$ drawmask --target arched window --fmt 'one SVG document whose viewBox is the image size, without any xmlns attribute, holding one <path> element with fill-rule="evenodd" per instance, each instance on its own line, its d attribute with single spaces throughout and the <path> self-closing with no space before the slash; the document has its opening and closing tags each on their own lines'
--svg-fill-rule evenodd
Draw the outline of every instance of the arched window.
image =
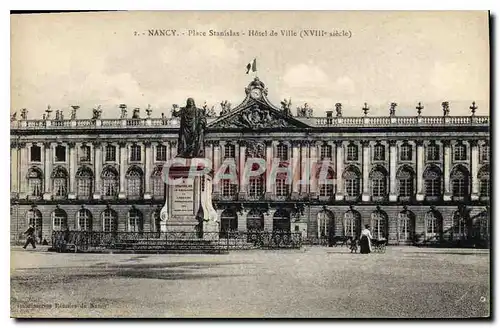
<svg viewBox="0 0 500 328">
<path fill-rule="evenodd" d="M 458 240 L 466 239 L 468 234 L 468 223 L 466 218 L 462 215 L 460 211 L 455 211 L 453 214 L 453 231 L 454 239 L 460 239 Z"/>
<path fill-rule="evenodd" d="M 261 176 L 254 176 L 250 177 L 248 185 L 248 192 L 249 198 L 257 199 L 261 198 L 264 192 L 264 179 L 263 175 L 259 175 Z"/>
<path fill-rule="evenodd" d="M 274 214 L 273 221 L 273 231 L 290 231 L 290 217 L 288 212 L 282 209 L 278 209 Z"/>
<path fill-rule="evenodd" d="M 335 230 L 334 219 L 334 215 L 331 211 L 327 210 L 323 210 L 318 213 L 317 219 L 318 231 L 318 238 L 327 238 L 330 234 L 330 233 L 334 234 Z"/>
<path fill-rule="evenodd" d="M 427 212 L 425 216 L 425 235 L 426 239 L 434 239 L 439 238 L 442 230 L 442 218 L 441 214 L 437 211 L 436 210 L 432 210 L 428 212 Z"/>
<path fill-rule="evenodd" d="M 478 175 L 479 185 L 479 189 L 480 197 L 489 197 L 490 195 L 490 179 L 489 166 L 485 165 L 479 170 Z"/>
<path fill-rule="evenodd" d="M 254 231 L 262 231 L 264 228 L 264 219 L 263 215 L 261 211 L 257 209 L 252 209 L 248 212 L 247 217 L 247 231 L 251 232 Z"/>
<path fill-rule="evenodd" d="M 222 186 L 222 197 L 226 198 L 231 199 L 235 196 L 236 196 L 237 190 L 237 185 L 232 183 L 230 179 L 223 179 L 225 180 L 221 180 Z"/>
<path fill-rule="evenodd" d="M 440 158 L 440 149 L 439 145 L 438 145 L 433 142 L 432 142 L 427 146 L 426 151 L 426 157 L 428 161 L 438 161 Z"/>
<path fill-rule="evenodd" d="M 289 194 L 289 185 L 287 181 L 286 173 L 282 173 L 277 175 L 277 178 L 275 184 L 276 193 L 275 193 L 277 197 L 287 197 Z"/>
<path fill-rule="evenodd" d="M 352 166 L 347 168 L 344 172 L 343 176 L 345 188 L 345 192 L 348 197 L 354 198 L 359 197 L 360 191 L 360 174 L 358 169 Z"/>
<path fill-rule="evenodd" d="M 385 146 L 379 143 L 378 143 L 374 146 L 373 150 L 374 150 L 373 156 L 373 160 L 376 161 L 384 161 L 385 159 Z"/>
<path fill-rule="evenodd" d="M 412 146 L 409 144 L 405 142 L 400 147 L 400 160 L 403 161 L 411 161 L 412 159 Z"/>
<path fill-rule="evenodd" d="M 490 147 L 488 143 L 484 143 L 480 148 L 480 156 L 481 162 L 489 162 L 490 154 Z"/>
<path fill-rule="evenodd" d="M 285 144 L 281 143 L 277 145 L 277 157 L 281 160 L 279 161 L 284 161 L 288 160 L 288 146 Z"/>
<path fill-rule="evenodd" d="M 414 236 L 415 228 L 415 217 L 414 213 L 408 210 L 403 210 L 405 211 L 400 212 L 398 216 L 398 241 L 407 243 L 412 241 Z"/>
<path fill-rule="evenodd" d="M 371 192 L 372 196 L 375 199 L 379 198 L 377 199 L 383 198 L 386 196 L 387 192 L 387 173 L 383 167 L 377 167 L 376 169 L 372 170 L 369 177 L 371 182 Z"/>
<path fill-rule="evenodd" d="M 35 230 L 35 238 L 37 243 L 41 243 L 42 241 L 42 215 L 41 213 L 38 209 L 34 208 L 30 209 L 32 210 L 27 211 L 26 215 L 27 221 L 27 226 L 32 225 L 34 225 L 33 226 Z"/>
<path fill-rule="evenodd" d="M 153 193 L 153 198 L 164 198 L 165 187 L 165 183 L 163 179 L 162 174 L 163 167 L 162 166 L 158 166 L 154 168 L 151 178 L 152 179 Z"/>
<path fill-rule="evenodd" d="M 143 217 L 142 212 L 137 209 L 134 208 L 128 211 L 128 231 L 131 232 L 143 232 Z"/>
<path fill-rule="evenodd" d="M 413 196 L 414 192 L 414 175 L 413 171 L 410 167 L 406 166 L 402 166 L 398 171 L 396 176 L 397 178 L 399 189 L 399 197 L 404 199 L 405 198 L 409 198 Z"/>
<path fill-rule="evenodd" d="M 54 197 L 57 198 L 63 198 L 67 196 L 67 184 L 68 178 L 66 170 L 62 167 L 56 167 L 52 173 L 53 187 Z"/>
<path fill-rule="evenodd" d="M 450 175 L 452 187 L 452 194 L 454 198 L 458 200 L 462 200 L 469 195 L 469 175 L 468 171 L 465 167 L 461 166 L 456 166 L 452 171 Z"/>
<path fill-rule="evenodd" d="M 103 231 L 106 232 L 116 232 L 118 223 L 117 220 L 117 214 L 114 210 L 110 209 L 106 209 L 103 213 L 102 215 L 103 223 Z"/>
<path fill-rule="evenodd" d="M 346 150 L 347 154 L 346 159 L 347 157 L 347 161 L 358 161 L 358 146 L 352 143 L 351 143 L 347 146 Z"/>
<path fill-rule="evenodd" d="M 321 179 L 321 172 L 318 172 L 318 177 L 319 177 L 318 181 L 319 185 L 319 196 L 322 197 L 331 197 L 333 196 L 334 184 L 327 180 L 333 180 L 334 178 L 334 172 L 330 169 L 327 171 L 327 175 L 325 179 Z"/>
<path fill-rule="evenodd" d="M 139 167 L 135 166 L 133 166 L 128 169 L 126 176 L 127 182 L 127 192 L 128 198 L 139 198 L 142 196 L 143 186 L 142 188 L 143 180 L 143 175 L 142 171 Z"/>
<path fill-rule="evenodd" d="M 441 180 L 442 174 L 440 170 L 437 166 L 430 166 L 425 170 L 424 174 L 425 195 L 430 199 L 438 199 L 441 195 L 441 184 L 442 184 Z"/>
<path fill-rule="evenodd" d="M 86 209 L 81 208 L 77 213 L 77 218 L 78 230 L 83 231 L 92 231 L 92 216 L 91 212 L 87 209 Z"/>
<path fill-rule="evenodd" d="M 332 159 L 332 148 L 331 146 L 327 144 L 322 144 L 320 150 L 320 156 L 321 160 L 328 159 Z"/>
<path fill-rule="evenodd" d="M 354 238 L 358 238 L 360 236 L 361 228 L 361 216 L 359 212 L 354 210 L 348 210 L 344 215 L 344 236 L 349 236 Z"/>
<path fill-rule="evenodd" d="M 388 226 L 387 221 L 388 221 L 388 217 L 386 213 L 385 212 L 380 210 L 377 210 L 371 214 L 371 227 L 372 237 L 379 240 L 382 239 L 387 239 Z"/>
<path fill-rule="evenodd" d="M 87 199 L 91 198 L 92 194 L 93 177 L 93 173 L 90 168 L 86 167 L 80 167 L 78 170 L 76 175 L 77 179 L 77 195 L 78 199 Z"/>
<path fill-rule="evenodd" d="M 237 230 L 237 225 L 238 221 L 237 219 L 237 215 L 235 211 L 231 209 L 226 209 L 221 213 L 220 232 L 220 237 L 222 238 L 226 238 L 228 232 Z"/>
<path fill-rule="evenodd" d="M 235 145 L 227 143 L 224 147 L 224 159 L 229 158 L 235 158 Z"/>
<path fill-rule="evenodd" d="M 117 171 L 112 167 L 107 167 L 103 170 L 102 174 L 103 194 L 104 197 L 116 197 L 118 193 L 119 181 L 119 177 Z"/>
<path fill-rule="evenodd" d="M 460 142 L 459 142 L 453 147 L 454 159 L 456 161 L 462 161 L 467 159 L 467 149 L 466 145 Z"/>
<path fill-rule="evenodd" d="M 167 148 L 165 145 L 159 144 L 156 147 L 156 161 L 167 161 Z"/>
<path fill-rule="evenodd" d="M 56 209 L 52 214 L 53 230 L 56 231 L 62 231 L 67 229 L 67 215 L 65 211 L 61 209 Z"/>
<path fill-rule="evenodd" d="M 29 196 L 33 198 L 40 198 L 42 195 L 42 179 L 43 175 L 40 169 L 34 167 L 29 169 L 27 177 L 28 178 Z"/>
</svg>

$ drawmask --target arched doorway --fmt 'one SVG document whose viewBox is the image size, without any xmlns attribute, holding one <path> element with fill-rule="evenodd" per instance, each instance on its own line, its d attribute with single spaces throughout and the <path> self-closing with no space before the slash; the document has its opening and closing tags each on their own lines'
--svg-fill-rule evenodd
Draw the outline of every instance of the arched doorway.
<svg viewBox="0 0 500 328">
<path fill-rule="evenodd" d="M 291 228 L 290 225 L 290 217 L 288 212 L 283 209 L 278 209 L 275 213 L 273 219 L 273 231 L 284 231 L 289 232 Z"/>
<path fill-rule="evenodd" d="M 381 210 L 382 209 L 378 209 L 372 213 L 371 216 L 371 233 L 373 238 L 379 240 L 388 239 L 388 217 L 386 212 Z"/>
<path fill-rule="evenodd" d="M 250 232 L 258 232 L 263 231 L 264 227 L 264 217 L 262 213 L 259 209 L 251 209 L 247 215 L 247 231 Z"/>
<path fill-rule="evenodd" d="M 220 234 L 220 238 L 227 238 L 229 232 L 238 230 L 237 229 L 237 215 L 235 210 L 233 209 L 225 209 L 221 214 Z"/>
<path fill-rule="evenodd" d="M 37 209 L 33 208 L 26 213 L 27 225 L 26 229 L 27 229 L 29 225 L 34 225 L 33 226 L 35 230 L 35 239 L 36 243 L 41 243 L 42 241 L 42 216 L 41 212 Z"/>
<path fill-rule="evenodd" d="M 318 229 L 317 231 L 318 235 L 317 236 L 319 240 L 322 245 L 326 244 L 330 237 L 332 237 L 335 235 L 335 231 L 334 214 L 330 210 L 324 209 L 318 213 L 317 220 Z"/>
<path fill-rule="evenodd" d="M 442 236 L 443 219 L 441 213 L 435 209 L 432 209 L 425 214 L 425 237 L 426 241 L 437 242 L 441 240 Z"/>
<path fill-rule="evenodd" d="M 415 215 L 412 211 L 405 209 L 398 214 L 397 233 L 398 243 L 408 244 L 412 243 L 414 239 L 415 229 Z"/>
<path fill-rule="evenodd" d="M 344 236 L 348 237 L 352 237 L 356 239 L 360 236 L 361 230 L 361 215 L 358 211 L 354 210 L 351 209 L 344 214 Z"/>
</svg>

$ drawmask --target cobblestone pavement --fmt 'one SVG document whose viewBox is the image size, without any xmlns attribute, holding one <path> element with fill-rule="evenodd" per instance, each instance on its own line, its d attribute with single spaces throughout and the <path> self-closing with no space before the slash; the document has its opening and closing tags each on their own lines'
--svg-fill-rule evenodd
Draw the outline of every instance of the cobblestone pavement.
<svg viewBox="0 0 500 328">
<path fill-rule="evenodd" d="M 28 250 L 13 246 L 11 254 L 11 317 L 247 317 L 288 317 L 303 318 L 326 317 L 416 317 L 420 318 L 463 317 L 484 317 L 489 315 L 490 298 L 489 283 L 490 279 L 489 252 L 484 250 L 444 249 L 421 249 L 410 247 L 389 247 L 385 254 L 350 254 L 346 248 L 306 247 L 300 250 L 274 250 L 235 251 L 225 255 L 179 255 L 103 254 L 61 254 L 48 252 L 44 249 Z"/>
</svg>

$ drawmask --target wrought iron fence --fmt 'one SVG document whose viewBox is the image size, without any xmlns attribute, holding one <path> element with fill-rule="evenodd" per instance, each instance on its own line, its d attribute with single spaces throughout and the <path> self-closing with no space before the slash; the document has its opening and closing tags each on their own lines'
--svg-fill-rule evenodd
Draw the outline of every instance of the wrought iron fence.
<svg viewBox="0 0 500 328">
<path fill-rule="evenodd" d="M 74 251 L 79 252 L 87 252 L 109 250 L 159 251 L 170 251 L 220 252 L 239 249 L 267 249 L 300 248 L 302 244 L 302 234 L 288 231 L 225 231 L 223 235 L 219 232 L 204 232 L 201 239 L 199 232 L 100 232 L 78 231 L 54 231 L 52 235 L 52 250 L 60 252 Z"/>
</svg>

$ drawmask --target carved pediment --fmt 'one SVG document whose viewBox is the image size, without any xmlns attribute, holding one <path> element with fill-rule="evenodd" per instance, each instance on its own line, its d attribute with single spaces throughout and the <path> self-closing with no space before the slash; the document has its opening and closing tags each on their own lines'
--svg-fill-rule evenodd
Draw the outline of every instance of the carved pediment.
<svg viewBox="0 0 500 328">
<path fill-rule="evenodd" d="M 255 103 L 252 105 L 241 109 L 232 113 L 225 117 L 221 117 L 221 119 L 214 122 L 210 127 L 213 128 L 233 128 L 256 129 L 279 128 L 285 128 L 289 127 L 296 128 L 305 126 L 304 124 L 273 109 L 262 104 Z"/>
</svg>

